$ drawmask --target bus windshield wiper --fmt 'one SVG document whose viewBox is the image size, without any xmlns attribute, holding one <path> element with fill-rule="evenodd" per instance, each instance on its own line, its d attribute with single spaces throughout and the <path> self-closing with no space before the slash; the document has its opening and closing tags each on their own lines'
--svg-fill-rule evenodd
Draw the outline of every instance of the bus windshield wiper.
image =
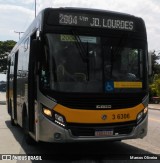
<svg viewBox="0 0 160 163">
<path fill-rule="evenodd" d="M 88 47 L 88 43 L 87 41 L 87 46 L 86 50 L 85 47 L 84 47 L 79 35 L 75 33 L 76 32 L 72 30 L 72 33 L 76 40 L 75 44 L 76 44 L 78 50 L 81 57 L 84 63 L 85 61 L 87 64 L 87 80 L 89 80 L 89 60 Z"/>
<path fill-rule="evenodd" d="M 72 30 L 72 33 L 76 40 L 75 45 L 76 43 L 77 49 L 78 49 L 82 59 L 84 62 L 88 62 L 88 51 L 87 53 L 88 50 L 88 46 L 86 50 L 85 47 L 83 45 L 79 35 L 75 33 L 76 32 Z"/>
</svg>

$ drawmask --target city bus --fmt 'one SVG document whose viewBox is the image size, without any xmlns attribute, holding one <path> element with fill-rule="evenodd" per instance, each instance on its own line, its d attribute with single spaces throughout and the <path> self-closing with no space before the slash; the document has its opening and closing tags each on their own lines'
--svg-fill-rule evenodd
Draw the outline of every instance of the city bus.
<svg viewBox="0 0 160 163">
<path fill-rule="evenodd" d="M 10 114 L 12 125 L 18 125 L 24 129 L 25 139 L 28 144 L 41 141 L 46 142 L 74 142 L 97 141 L 118 141 L 126 139 L 144 138 L 147 134 L 148 114 L 148 58 L 147 37 L 145 25 L 143 19 L 135 16 L 123 13 L 95 9 L 75 8 L 70 8 L 47 8 L 41 11 L 12 50 L 8 58 L 7 85 L 7 93 L 6 91 L 8 113 Z"/>
</svg>

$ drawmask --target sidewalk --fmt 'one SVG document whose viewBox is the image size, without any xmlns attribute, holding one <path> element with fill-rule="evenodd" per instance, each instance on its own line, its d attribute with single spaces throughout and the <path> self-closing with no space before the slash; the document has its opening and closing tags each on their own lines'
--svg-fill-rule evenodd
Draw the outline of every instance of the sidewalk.
<svg viewBox="0 0 160 163">
<path fill-rule="evenodd" d="M 6 103 L 6 92 L 0 92 L 0 103 L 1 105 L 5 105 Z"/>
<path fill-rule="evenodd" d="M 149 104 L 148 107 L 150 109 L 156 110 L 160 110 L 160 104 Z"/>
</svg>

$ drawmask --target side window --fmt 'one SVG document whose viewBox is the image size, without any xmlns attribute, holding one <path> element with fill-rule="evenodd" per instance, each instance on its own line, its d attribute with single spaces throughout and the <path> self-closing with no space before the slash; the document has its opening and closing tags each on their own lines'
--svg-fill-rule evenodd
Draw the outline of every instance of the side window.
<svg viewBox="0 0 160 163">
<path fill-rule="evenodd" d="M 14 68 L 14 53 L 11 57 L 10 64 L 10 80 L 13 80 Z"/>
<path fill-rule="evenodd" d="M 11 61 L 10 57 L 8 61 L 8 65 L 7 70 L 8 68 L 7 75 L 7 80 L 9 83 L 10 75 L 10 71 L 11 65 Z"/>
</svg>

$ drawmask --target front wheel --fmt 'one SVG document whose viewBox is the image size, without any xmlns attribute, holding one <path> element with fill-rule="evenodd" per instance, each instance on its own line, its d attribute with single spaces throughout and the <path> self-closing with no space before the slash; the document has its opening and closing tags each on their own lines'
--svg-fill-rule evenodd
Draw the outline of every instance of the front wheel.
<svg viewBox="0 0 160 163">
<path fill-rule="evenodd" d="M 11 118 L 10 122 L 11 120 L 11 125 L 14 126 L 16 126 L 16 122 L 15 124 L 13 117 L 12 119 L 12 115 L 11 114 Z"/>
<path fill-rule="evenodd" d="M 28 127 L 27 123 L 28 125 L 28 121 L 26 115 L 24 118 L 23 124 L 24 136 L 25 142 L 29 145 L 35 145 L 36 143 L 36 142 L 29 134 Z"/>
<path fill-rule="evenodd" d="M 10 113 L 10 121 L 12 126 L 16 126 L 16 124 L 12 115 L 12 109 L 11 100 L 9 105 Z"/>
<path fill-rule="evenodd" d="M 154 103 L 157 104 L 160 102 L 157 100 L 155 100 Z"/>
</svg>

